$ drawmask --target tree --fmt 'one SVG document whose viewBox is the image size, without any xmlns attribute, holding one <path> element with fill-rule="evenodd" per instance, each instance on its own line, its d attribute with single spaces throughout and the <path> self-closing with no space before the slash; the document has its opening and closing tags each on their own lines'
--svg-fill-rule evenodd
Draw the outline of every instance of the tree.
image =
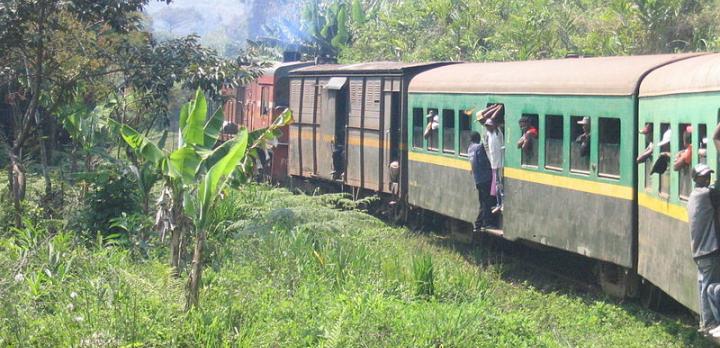
<svg viewBox="0 0 720 348">
<path fill-rule="evenodd" d="M 27 145 L 34 141 L 39 142 L 46 183 L 46 196 L 53 195 L 47 167 L 49 152 L 53 147 L 46 144 L 48 137 L 44 132 L 54 116 L 63 117 L 61 106 L 68 104 L 84 104 L 86 110 L 93 110 L 96 104 L 112 99 L 117 100 L 111 114 L 122 122 L 128 122 L 126 97 L 133 97 L 135 115 L 152 115 L 153 120 L 164 110 L 173 86 L 179 83 L 190 89 L 201 88 L 213 98 L 220 98 L 220 91 L 224 85 L 234 86 L 258 75 L 263 65 L 243 56 L 231 61 L 219 57 L 215 51 L 202 47 L 194 36 L 157 43 L 151 35 L 142 31 L 139 11 L 151 0 L 67 0 L 3 0 L 0 7 L 0 92 L 12 111 L 12 117 L 5 137 L 9 161 L 8 174 L 9 185 L 16 211 L 16 226 L 21 223 L 21 202 L 23 198 L 25 170 L 22 161 Z"/>
<path fill-rule="evenodd" d="M 206 121 L 207 102 L 202 91 L 198 89 L 195 98 L 182 107 L 179 118 L 182 143 L 179 148 L 171 152 L 152 142 L 128 125 L 116 124 L 123 139 L 137 154 L 153 164 L 164 182 L 165 187 L 163 196 L 173 200 L 169 202 L 160 201 L 158 216 L 169 214 L 162 218 L 170 221 L 169 226 L 179 221 L 189 221 L 195 236 L 194 250 L 188 282 L 186 307 L 189 309 L 199 304 L 199 288 L 202 279 L 204 247 L 211 221 L 210 214 L 234 176 L 244 181 L 251 177 L 256 149 L 266 146 L 266 142 L 278 136 L 280 128 L 292 122 L 292 114 L 288 109 L 282 114 L 267 128 L 250 133 L 244 128 L 240 129 L 235 138 L 215 147 L 219 140 L 223 117 L 222 109 L 218 109 Z M 179 249 L 179 241 L 183 233 L 183 228 L 173 228 L 171 265 L 177 270 L 180 262 Z M 167 206 L 173 207 L 168 211 Z"/>
</svg>

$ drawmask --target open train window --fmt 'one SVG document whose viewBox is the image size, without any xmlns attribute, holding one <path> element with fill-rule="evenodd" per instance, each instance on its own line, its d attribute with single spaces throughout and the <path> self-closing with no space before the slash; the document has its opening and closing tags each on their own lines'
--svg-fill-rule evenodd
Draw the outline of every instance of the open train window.
<svg viewBox="0 0 720 348">
<path fill-rule="evenodd" d="M 261 104 L 260 108 L 262 116 L 263 115 L 268 115 L 270 110 L 269 103 L 269 88 L 265 86 L 264 85 L 261 89 Z"/>
<path fill-rule="evenodd" d="M 683 200 L 687 200 L 692 189 L 692 182 L 690 170 L 692 163 L 692 153 L 697 147 L 693 146 L 692 139 L 693 127 L 689 124 L 679 124 L 678 139 L 679 145 L 679 150 L 673 159 L 673 168 L 678 171 L 679 176 L 678 187 L 679 198 Z"/>
<path fill-rule="evenodd" d="M 423 142 L 424 120 L 424 113 L 422 108 L 413 108 L 413 134 L 412 132 L 413 140 L 413 148 L 423 148 Z"/>
<path fill-rule="evenodd" d="M 472 119 L 473 115 L 472 112 L 467 113 L 462 111 L 459 116 L 459 124 L 460 148 L 459 150 L 461 155 L 467 155 L 467 150 L 471 143 L 470 139 L 472 131 L 471 124 Z"/>
<path fill-rule="evenodd" d="M 539 146 L 537 136 L 538 132 L 540 131 L 539 126 L 539 119 L 537 114 L 523 114 L 522 116 L 523 120 L 526 120 L 528 129 L 532 128 L 536 129 L 535 133 L 535 138 L 530 141 L 530 145 L 524 150 L 521 150 L 521 164 L 528 166 L 537 166 L 538 162 L 538 152 Z M 526 132 L 520 136 L 527 136 L 527 130 L 521 130 L 521 132 Z"/>
<path fill-rule="evenodd" d="M 450 153 L 455 153 L 455 114 L 454 110 L 442 110 L 442 122 L 443 144 L 443 152 Z"/>
<path fill-rule="evenodd" d="M 584 137 L 587 136 L 585 129 L 590 130 L 590 118 L 582 116 L 572 116 L 570 119 L 571 136 L 570 153 L 570 168 L 571 172 L 585 174 L 589 174 L 590 155 L 589 152 L 589 143 L 583 143 Z"/>
<path fill-rule="evenodd" d="M 563 116 L 553 115 L 545 115 L 545 168 L 558 171 L 561 171 L 563 166 Z"/>
<path fill-rule="evenodd" d="M 665 134 L 671 135 L 670 123 L 660 123 L 660 138 L 657 144 L 658 149 L 661 154 L 668 156 L 670 156 L 671 142 L 671 137 Z M 670 174 L 671 170 L 665 170 L 662 174 L 658 175 L 659 183 L 659 193 L 664 196 L 668 196 L 670 192 Z"/>
<path fill-rule="evenodd" d="M 643 163 L 644 167 L 644 186 L 646 190 L 652 190 L 652 178 L 651 171 L 653 163 L 653 123 L 647 121 L 641 130 L 640 129 L 641 139 L 638 144 L 642 144 L 644 150 L 641 151 L 638 158 L 638 163 Z"/>
<path fill-rule="evenodd" d="M 428 151 L 438 151 L 439 145 L 439 121 L 438 109 L 434 108 L 429 108 L 426 117 L 426 127 L 428 127 L 427 140 Z"/>
<path fill-rule="evenodd" d="M 616 118 L 599 118 L 598 167 L 598 172 L 600 176 L 614 178 L 620 178 L 620 171 L 621 121 Z"/>
<path fill-rule="evenodd" d="M 707 137 L 707 124 L 698 124 L 698 134 L 696 138 L 698 146 L 697 145 L 698 150 L 697 155 L 697 162 L 700 163 L 707 164 L 707 147 L 709 139 Z"/>
</svg>

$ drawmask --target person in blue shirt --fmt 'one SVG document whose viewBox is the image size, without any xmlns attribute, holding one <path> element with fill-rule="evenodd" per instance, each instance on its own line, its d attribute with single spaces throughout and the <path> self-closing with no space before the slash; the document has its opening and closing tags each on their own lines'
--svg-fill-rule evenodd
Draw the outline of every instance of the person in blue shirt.
<svg viewBox="0 0 720 348">
<path fill-rule="evenodd" d="M 474 232 L 478 232 L 484 227 L 488 227 L 492 218 L 491 207 L 494 201 L 490 195 L 492 178 L 492 172 L 491 165 L 486 152 L 485 148 L 481 143 L 481 135 L 477 132 L 473 132 L 470 138 L 471 142 L 467 151 L 471 165 L 472 172 L 478 195 L 480 206 L 480 210 L 474 225 Z"/>
</svg>

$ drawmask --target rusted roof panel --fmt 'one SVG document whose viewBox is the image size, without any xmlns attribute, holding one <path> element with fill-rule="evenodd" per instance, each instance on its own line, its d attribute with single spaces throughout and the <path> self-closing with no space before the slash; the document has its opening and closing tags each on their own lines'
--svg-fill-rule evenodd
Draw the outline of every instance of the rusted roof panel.
<svg viewBox="0 0 720 348">
<path fill-rule="evenodd" d="M 682 59 L 699 55 L 695 54 L 678 54 L 585 58 L 571 58 L 551 60 L 487 63 L 471 63 L 445 66 L 423 72 L 411 80 L 408 92 L 423 93 L 532 94 L 567 95 L 631 95 L 635 93 L 638 83 L 647 72 L 659 66 Z"/>
<path fill-rule="evenodd" d="M 400 73 L 404 70 L 420 67 L 428 67 L 433 65 L 448 64 L 447 62 L 437 62 L 407 63 L 401 62 L 381 61 L 379 62 L 372 62 L 349 64 L 329 64 L 317 65 L 295 70 L 292 73 L 307 74 L 316 74 L 361 73 L 384 72 L 393 72 Z"/>
<path fill-rule="evenodd" d="M 709 54 L 685 60 L 662 67 L 652 72 L 643 80 L 640 90 L 640 97 L 646 97 L 664 95 L 687 93 L 694 93 L 716 91 L 720 91 L 720 54 Z"/>
<path fill-rule="evenodd" d="M 270 67 L 263 69 L 263 75 L 274 75 L 276 71 L 281 71 L 286 72 L 291 70 L 313 65 L 313 62 L 306 62 L 295 61 L 291 62 L 276 62 Z"/>
</svg>

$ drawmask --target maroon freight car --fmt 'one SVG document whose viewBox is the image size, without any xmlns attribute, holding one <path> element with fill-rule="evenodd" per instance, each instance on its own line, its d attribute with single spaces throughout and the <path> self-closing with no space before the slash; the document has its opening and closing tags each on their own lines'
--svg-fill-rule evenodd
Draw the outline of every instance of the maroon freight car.
<svg viewBox="0 0 720 348">
<path fill-rule="evenodd" d="M 241 127 L 245 127 L 251 131 L 267 127 L 289 104 L 289 92 L 288 73 L 294 69 L 314 64 L 310 62 L 283 62 L 265 70 L 262 76 L 248 84 L 224 91 L 225 95 L 229 97 L 224 106 L 224 120 L 226 125 L 231 124 Z M 288 131 L 284 128 L 283 133 L 273 151 L 269 174 L 274 181 L 283 181 L 287 177 Z"/>
</svg>

